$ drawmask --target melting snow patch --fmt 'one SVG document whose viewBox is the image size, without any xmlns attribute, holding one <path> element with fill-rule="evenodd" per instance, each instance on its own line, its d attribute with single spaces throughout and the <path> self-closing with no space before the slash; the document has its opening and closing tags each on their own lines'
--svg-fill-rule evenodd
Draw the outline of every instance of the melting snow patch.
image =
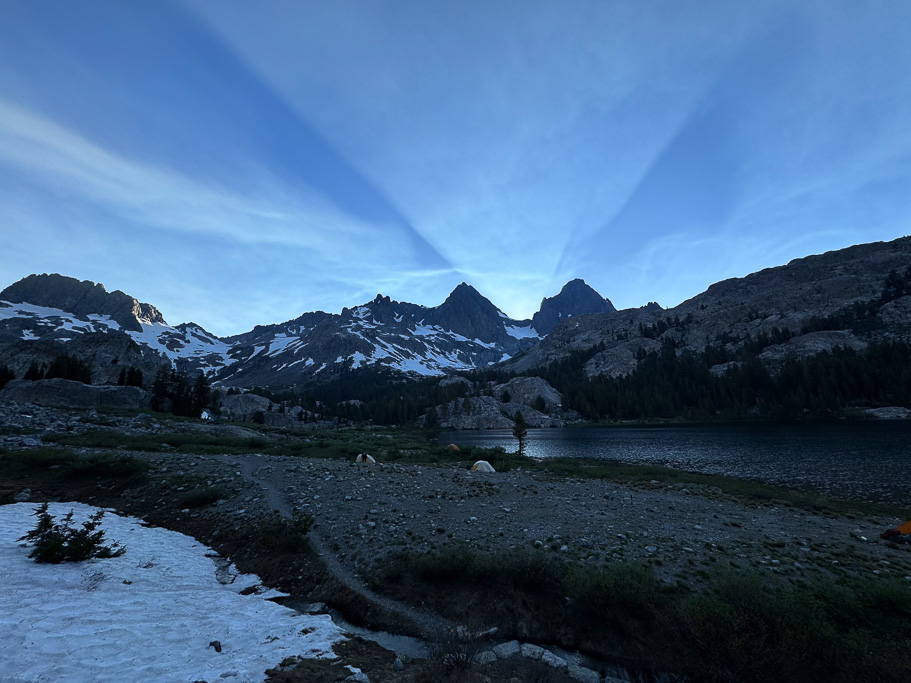
<svg viewBox="0 0 911 683">
<path fill-rule="evenodd" d="M 242 575 L 226 586 L 216 580 L 213 551 L 188 536 L 163 529 L 143 527 L 140 520 L 106 513 L 103 525 L 107 539 L 127 546 L 123 557 L 57 565 L 39 564 L 28 558 L 29 549 L 16 541 L 35 525 L 34 504 L 0 505 L 0 630 L 0 661 L 4 662 L 2 674 L 16 680 L 65 682 L 142 680 L 167 681 L 215 680 L 232 671 L 236 681 L 264 681 L 266 670 L 292 655 L 311 657 L 331 656 L 331 645 L 342 639 L 342 632 L 327 615 L 302 615 L 255 595 L 239 595 L 244 588 L 258 583 L 256 576 Z M 73 508 L 77 525 L 98 509 L 78 503 L 51 503 L 48 510 L 59 519 Z M 220 643 L 221 653 L 210 645 L 214 640 Z"/>
<path fill-rule="evenodd" d="M 505 326 L 505 330 L 507 334 L 517 339 L 528 338 L 539 338 L 539 336 L 535 330 L 529 326 L 530 327 Z"/>
</svg>

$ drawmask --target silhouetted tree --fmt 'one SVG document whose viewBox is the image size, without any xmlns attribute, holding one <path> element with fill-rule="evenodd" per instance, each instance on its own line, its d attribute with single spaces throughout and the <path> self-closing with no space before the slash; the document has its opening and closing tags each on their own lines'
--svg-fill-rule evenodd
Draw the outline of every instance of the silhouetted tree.
<svg viewBox="0 0 911 683">
<path fill-rule="evenodd" d="M 54 378 L 59 378 L 91 384 L 91 366 L 74 355 L 65 354 L 55 358 L 45 373 L 45 378 L 49 379 Z"/>
<path fill-rule="evenodd" d="M 521 411 L 517 411 L 514 420 L 514 425 L 512 433 L 514 437 L 518 440 L 518 448 L 517 453 L 524 456 L 525 452 L 526 442 L 528 426 Z"/>
<path fill-rule="evenodd" d="M 11 369 L 6 365 L 0 365 L 0 390 L 9 382 L 15 379 L 15 375 Z"/>
<path fill-rule="evenodd" d="M 45 370 L 43 366 L 39 366 L 36 362 L 32 362 L 24 375 L 24 379 L 32 381 L 41 380 L 45 378 Z"/>
</svg>

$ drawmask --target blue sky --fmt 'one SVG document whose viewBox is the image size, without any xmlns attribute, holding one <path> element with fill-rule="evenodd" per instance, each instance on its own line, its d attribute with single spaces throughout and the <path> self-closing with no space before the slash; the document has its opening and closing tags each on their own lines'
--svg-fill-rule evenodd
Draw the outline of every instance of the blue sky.
<svg viewBox="0 0 911 683">
<path fill-rule="evenodd" d="M 32 272 L 58 272 L 103 283 L 158 306 L 171 324 L 192 320 L 223 336 L 319 309 L 335 312 L 378 294 L 435 306 L 461 281 L 469 281 L 511 317 L 528 317 L 569 279 L 580 276 L 620 307 L 679 304 L 717 281 L 851 244 L 896 238 L 911 233 L 911 8 L 907 0 L 697 1 L 598 0 L 460 2 L 160 0 L 153 2 L 0 0 L 0 288 Z"/>
</svg>

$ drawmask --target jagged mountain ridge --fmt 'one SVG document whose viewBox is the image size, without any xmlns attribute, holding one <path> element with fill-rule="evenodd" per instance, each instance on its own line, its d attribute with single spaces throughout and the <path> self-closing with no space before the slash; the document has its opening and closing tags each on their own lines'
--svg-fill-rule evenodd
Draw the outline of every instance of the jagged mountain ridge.
<svg viewBox="0 0 911 683">
<path fill-rule="evenodd" d="M 151 373 L 165 360 L 187 371 L 203 370 L 222 385 L 290 387 L 329 380 L 340 372 L 373 366 L 422 375 L 441 375 L 503 362 L 505 368 L 521 374 L 531 372 L 576 351 L 604 347 L 593 352 L 584 369 L 590 375 L 623 375 L 636 368 L 638 356 L 670 342 L 680 353 L 720 345 L 734 353 L 763 334 L 767 340 L 758 351 L 760 359 L 774 370 L 789 358 L 804 357 L 839 346 L 863 349 L 873 338 L 911 338 L 911 237 L 890 242 L 867 244 L 800 259 L 741 278 L 722 281 L 668 311 L 655 304 L 619 311 L 582 281 L 570 281 L 558 295 L 543 300 L 541 309 L 532 320 L 511 320 L 471 286 L 463 282 L 438 307 L 424 307 L 378 295 L 373 301 L 335 314 L 311 311 L 284 323 L 259 326 L 243 334 L 221 340 L 193 323 L 169 326 L 156 309 L 118 292 L 107 293 L 102 286 L 58 275 L 32 276 L 0 292 L 0 364 L 9 364 L 19 377 L 31 361 L 47 362 L 66 350 L 93 360 L 97 381 L 110 381 L 127 361 Z M 851 317 L 855 304 L 870 317 L 868 329 L 858 330 Z M 882 297 L 892 272 L 900 274 L 901 285 L 886 299 Z M 12 303 L 6 297 L 34 301 Z M 41 290 L 40 282 L 54 285 Z"/>
<path fill-rule="evenodd" d="M 157 309 L 118 291 L 108 293 L 102 285 L 63 276 L 46 274 L 29 276 L 0 292 L 0 363 L 9 364 L 20 377 L 30 362 L 47 363 L 60 353 L 91 348 L 90 359 L 104 358 L 104 362 L 93 362 L 97 381 L 111 381 L 127 354 L 131 363 L 152 374 L 160 363 L 168 361 L 184 371 L 202 371 L 226 386 L 291 386 L 326 379 L 343 370 L 379 365 L 403 372 L 431 375 L 482 367 L 510 358 L 541 340 L 530 322 L 511 319 L 464 281 L 438 307 L 424 307 L 378 295 L 372 302 L 334 314 L 311 311 L 285 323 L 257 326 L 248 332 L 221 340 L 193 322 L 170 326 Z"/>
<path fill-rule="evenodd" d="M 439 307 L 428 308 L 378 295 L 373 301 L 338 314 L 310 313 L 283 324 L 263 327 L 229 340 L 233 345 L 230 354 L 235 363 L 216 376 L 223 384 L 245 386 L 267 384 L 286 386 L 329 377 L 341 370 L 375 366 L 424 375 L 441 375 L 454 371 L 482 367 L 505 360 L 540 340 L 528 322 L 510 319 L 468 284 L 462 282 Z"/>
</svg>

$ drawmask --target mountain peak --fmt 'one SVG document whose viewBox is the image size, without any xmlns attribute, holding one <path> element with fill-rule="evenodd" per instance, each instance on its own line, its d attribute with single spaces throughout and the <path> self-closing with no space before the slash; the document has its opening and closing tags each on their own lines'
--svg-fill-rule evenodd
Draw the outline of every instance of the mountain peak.
<svg viewBox="0 0 911 683">
<path fill-rule="evenodd" d="M 447 300 L 454 297 L 467 297 L 465 296 L 484 298 L 474 287 L 463 281 L 452 290 Z"/>
<path fill-rule="evenodd" d="M 108 293 L 102 284 L 56 274 L 32 274 L 9 286 L 0 293 L 0 299 L 14 303 L 29 303 L 34 305 L 55 308 L 80 316 L 93 314 L 107 315 L 118 323 L 125 331 L 142 331 L 141 322 L 153 323 L 158 322 L 165 323 L 163 315 L 152 305 L 141 303 L 119 290 Z"/>
<path fill-rule="evenodd" d="M 498 308 L 470 285 L 463 282 L 455 288 L 441 305 L 430 312 L 424 321 L 458 333 L 470 339 L 478 339 L 484 342 L 494 342 L 504 334 L 501 314 Z"/>
<path fill-rule="evenodd" d="M 572 316 L 615 311 L 615 307 L 608 299 L 604 298 L 581 278 L 576 278 L 566 283 L 558 294 L 553 297 L 543 299 L 539 312 L 535 314 L 532 320 L 532 325 L 541 336 L 546 335 L 562 320 Z"/>
</svg>

